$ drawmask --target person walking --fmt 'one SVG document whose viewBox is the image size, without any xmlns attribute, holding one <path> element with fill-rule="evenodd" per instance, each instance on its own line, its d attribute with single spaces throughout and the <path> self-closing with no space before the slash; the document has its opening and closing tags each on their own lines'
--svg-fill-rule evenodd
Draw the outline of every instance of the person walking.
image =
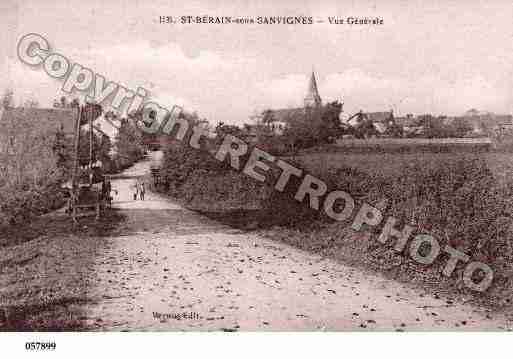
<svg viewBox="0 0 513 359">
<path fill-rule="evenodd" d="M 111 185 L 110 180 L 106 177 L 104 176 L 103 178 L 101 190 L 102 195 L 102 199 L 109 204 L 111 203 L 111 199 L 110 195 L 111 189 Z"/>
<path fill-rule="evenodd" d="M 139 186 L 138 182 L 135 182 L 133 186 L 134 189 L 133 200 L 137 200 L 137 198 L 139 194 Z"/>
<path fill-rule="evenodd" d="M 142 182 L 140 184 L 140 199 L 143 200 L 145 199 L 145 184 L 146 183 Z"/>
</svg>

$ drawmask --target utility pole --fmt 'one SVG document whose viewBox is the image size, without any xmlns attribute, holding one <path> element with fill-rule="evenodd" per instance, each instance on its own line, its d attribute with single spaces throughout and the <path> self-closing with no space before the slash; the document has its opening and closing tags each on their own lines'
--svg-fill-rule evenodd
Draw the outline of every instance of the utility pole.
<svg viewBox="0 0 513 359">
<path fill-rule="evenodd" d="M 74 157 L 72 173 L 72 183 L 71 206 L 73 222 L 76 223 L 76 207 L 78 200 L 79 190 L 77 180 L 79 164 L 79 159 L 80 133 L 80 126 L 83 110 L 83 106 L 77 106 L 77 114 L 74 126 Z"/>
<path fill-rule="evenodd" d="M 98 105 L 88 103 L 77 108 L 78 112 L 74 127 L 74 155 L 72 179 L 71 210 L 74 224 L 78 223 L 77 220 L 77 209 L 80 208 L 91 206 L 86 197 L 86 203 L 79 203 L 80 189 L 80 163 L 79 159 L 80 147 L 80 134 L 81 124 L 89 123 L 89 167 L 88 171 L 89 179 L 89 193 L 94 192 L 93 185 L 93 169 L 94 147 L 93 121 L 101 115 L 101 107 Z M 92 204 L 96 208 L 97 218 L 100 216 L 100 199 L 98 195 L 94 204 Z"/>
<path fill-rule="evenodd" d="M 93 142 L 94 138 L 93 131 L 93 113 L 94 109 L 89 107 L 88 108 L 90 113 L 88 113 L 89 121 L 89 145 L 90 143 L 89 150 L 89 182 L 90 188 L 93 184 L 93 148 L 94 144 Z"/>
</svg>

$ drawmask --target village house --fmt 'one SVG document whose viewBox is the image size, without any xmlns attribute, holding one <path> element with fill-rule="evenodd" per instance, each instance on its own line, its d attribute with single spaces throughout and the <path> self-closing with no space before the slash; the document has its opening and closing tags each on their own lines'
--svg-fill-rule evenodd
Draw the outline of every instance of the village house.
<svg viewBox="0 0 513 359">
<path fill-rule="evenodd" d="M 409 137 L 419 137 L 423 135 L 425 131 L 425 128 L 420 118 L 416 117 L 412 114 L 408 114 L 403 117 L 396 117 L 395 120 L 397 124 L 403 129 L 404 136 Z"/>
<path fill-rule="evenodd" d="M 342 121 L 342 125 L 346 127 L 351 132 L 353 132 L 353 136 L 369 138 L 376 137 L 385 137 L 389 135 L 390 130 L 396 126 L 396 122 L 392 110 L 391 111 L 373 112 L 366 112 L 360 111 L 353 115 Z"/>
</svg>

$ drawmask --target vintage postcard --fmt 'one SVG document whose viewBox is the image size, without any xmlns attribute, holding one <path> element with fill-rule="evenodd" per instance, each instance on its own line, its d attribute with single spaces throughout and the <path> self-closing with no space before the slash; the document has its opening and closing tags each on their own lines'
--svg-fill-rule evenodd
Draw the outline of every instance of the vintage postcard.
<svg viewBox="0 0 513 359">
<path fill-rule="evenodd" d="M 478 1 L 251 1 L 6 0 L 0 4 L 0 276 L 0 332 L 428 332 L 511 331 L 513 324 L 513 5 L 506 0 Z M 26 341 L 24 351 L 57 351 L 58 341 Z"/>
</svg>

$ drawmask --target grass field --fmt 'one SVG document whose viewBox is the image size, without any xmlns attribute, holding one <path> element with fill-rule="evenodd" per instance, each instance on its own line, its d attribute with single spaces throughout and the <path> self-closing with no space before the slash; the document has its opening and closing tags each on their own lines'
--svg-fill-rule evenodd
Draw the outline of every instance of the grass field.
<svg viewBox="0 0 513 359">
<path fill-rule="evenodd" d="M 513 176 L 513 154 L 509 153 L 491 152 L 474 153 L 462 152 L 428 153 L 430 152 L 408 153 L 358 153 L 329 152 L 325 153 L 310 153 L 288 158 L 300 163 L 304 169 L 318 175 L 324 173 L 329 170 L 344 167 L 348 167 L 355 168 L 373 175 L 379 175 L 385 177 L 397 177 L 406 166 L 418 164 L 423 167 L 432 167 L 439 166 L 441 162 L 448 164 L 457 160 L 464 159 L 472 160 L 477 158 L 484 159 L 497 180 L 502 184 L 508 183 Z"/>
</svg>

